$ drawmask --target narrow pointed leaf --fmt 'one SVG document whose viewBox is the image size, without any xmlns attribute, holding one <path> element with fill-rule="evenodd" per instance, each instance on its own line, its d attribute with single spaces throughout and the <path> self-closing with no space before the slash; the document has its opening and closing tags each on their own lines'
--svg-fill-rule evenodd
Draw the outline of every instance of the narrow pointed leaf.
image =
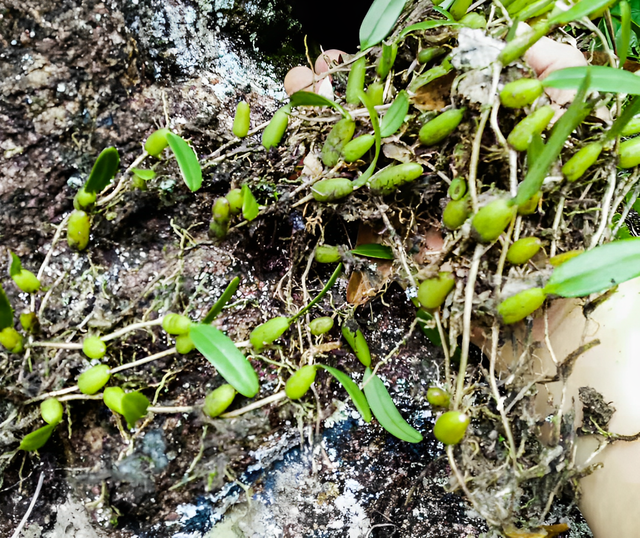
<svg viewBox="0 0 640 538">
<path fill-rule="evenodd" d="M 517 194 L 514 200 L 515 204 L 520 205 L 528 201 L 533 195 L 539 191 L 551 165 L 559 156 L 566 140 L 573 131 L 584 119 L 593 106 L 591 102 L 585 100 L 587 89 L 590 84 L 590 72 L 587 68 L 581 87 L 569 108 L 557 122 L 552 133 L 539 156 L 536 160 L 529 164 L 529 168 L 524 180 L 519 186 Z"/>
<path fill-rule="evenodd" d="M 204 324 L 192 324 L 190 331 L 190 336 L 196 347 L 214 366 L 223 378 L 240 393 L 247 397 L 254 397 L 259 392 L 259 382 L 258 377 L 251 364 L 235 345 L 233 341 L 213 326 Z"/>
<path fill-rule="evenodd" d="M 442 26 L 459 26 L 460 24 L 454 21 L 450 20 L 428 20 L 430 21 L 425 21 L 411 25 L 403 29 L 399 37 L 401 38 L 412 32 L 417 31 L 426 30 Z"/>
<path fill-rule="evenodd" d="M 640 237 L 617 241 L 603 245 L 578 255 L 555 268 L 544 290 L 546 293 L 566 297 L 581 297 L 606 290 L 640 275 Z"/>
<path fill-rule="evenodd" d="M 307 313 L 314 305 L 318 303 L 335 283 L 342 272 L 343 264 L 340 262 L 325 285 L 318 295 L 305 307 L 292 317 L 290 319 L 290 324 L 294 321 Z"/>
<path fill-rule="evenodd" d="M 302 106 L 328 106 L 336 109 L 346 118 L 351 118 L 350 114 L 341 105 L 336 102 L 316 93 L 300 90 L 291 95 L 290 100 L 290 104 L 295 107 Z"/>
<path fill-rule="evenodd" d="M 631 8 L 629 2 L 623 0 L 618 4 L 620 12 L 620 29 L 616 36 L 616 51 L 619 61 L 619 68 L 622 68 L 626 61 L 630 46 L 631 38 Z"/>
<path fill-rule="evenodd" d="M 195 152 L 187 142 L 179 136 L 173 133 L 167 133 L 167 140 L 174 154 L 185 183 L 192 192 L 198 191 L 202 184 L 202 171 Z"/>
<path fill-rule="evenodd" d="M 611 128 L 605 135 L 605 140 L 611 140 L 620 135 L 628 123 L 632 120 L 634 116 L 640 112 L 640 96 L 634 96 L 626 105 L 622 113 L 614 122 Z"/>
<path fill-rule="evenodd" d="M 146 181 L 156 178 L 156 174 L 154 170 L 150 169 L 144 169 L 134 168 L 130 170 L 134 174 Z"/>
<path fill-rule="evenodd" d="M 391 248 L 387 246 L 379 244 L 371 243 L 373 244 L 364 244 L 357 247 L 351 250 L 351 253 L 362 256 L 374 258 L 390 260 L 395 259 Z"/>
<path fill-rule="evenodd" d="M 120 163 L 119 153 L 115 147 L 110 147 L 103 150 L 98 157 L 95 162 L 91 172 L 84 186 L 84 191 L 91 193 L 100 193 L 109 184 L 116 174 Z"/>
<path fill-rule="evenodd" d="M 552 17 L 548 20 L 552 24 L 556 24 L 560 25 L 565 24 L 581 19 L 602 8 L 606 7 L 611 4 L 611 0 L 580 0 L 571 8 Z"/>
<path fill-rule="evenodd" d="M 586 76 L 587 72 L 591 71 L 591 81 L 587 90 L 614 93 L 624 93 L 632 95 L 640 95 L 640 78 L 631 72 L 606 66 L 586 66 L 582 67 L 572 67 L 559 70 L 552 73 L 542 81 L 545 87 L 551 87 L 561 89 L 578 89 L 581 85 Z"/>
<path fill-rule="evenodd" d="M 418 318 L 418 323 L 423 333 L 430 341 L 434 346 L 442 347 L 442 343 L 439 332 L 436 328 L 427 327 L 427 324 L 433 320 L 433 315 L 421 308 L 419 308 L 416 313 L 416 318 Z"/>
<path fill-rule="evenodd" d="M 416 443 L 422 441 L 423 437 L 417 430 L 407 423 L 398 410 L 381 379 L 377 375 L 373 374 L 371 369 L 367 367 L 364 377 L 364 392 L 373 414 L 383 428 L 396 437 L 407 442 Z"/>
<path fill-rule="evenodd" d="M 12 308 L 8 298 L 2 286 L 0 284 L 0 330 L 9 327 L 13 327 L 13 318 L 14 312 Z"/>
<path fill-rule="evenodd" d="M 9 274 L 12 278 L 13 277 L 17 275 L 22 271 L 22 267 L 21 262 L 18 256 L 12 252 L 10 253 L 11 257 L 11 262 L 9 270 Z"/>
<path fill-rule="evenodd" d="M 335 368 L 321 364 L 316 365 L 326 370 L 340 382 L 349 395 L 355 406 L 365 422 L 370 422 L 372 418 L 370 407 L 364 394 L 358 387 L 356 383 L 345 373 Z"/>
<path fill-rule="evenodd" d="M 363 51 L 379 43 L 391 32 L 404 8 L 405 0 L 374 0 L 365 17 L 361 25 L 359 33 L 360 45 L 362 51 Z"/>
<path fill-rule="evenodd" d="M 137 391 L 128 393 L 123 396 L 121 401 L 122 413 L 126 420 L 129 428 L 133 428 L 138 420 L 145 416 L 150 403 L 147 397 L 143 394 Z"/>
<path fill-rule="evenodd" d="M 409 109 L 409 101 L 407 93 L 405 91 L 401 91 L 396 98 L 382 119 L 380 129 L 381 138 L 385 138 L 391 136 L 400 128 L 404 121 Z"/>
<path fill-rule="evenodd" d="M 30 433 L 23 438 L 19 446 L 19 450 L 32 451 L 40 449 L 49 439 L 56 425 L 57 424 L 49 424 Z"/>
<path fill-rule="evenodd" d="M 259 212 L 259 206 L 253 194 L 250 189 L 247 185 L 242 185 L 243 204 L 242 209 L 243 216 L 245 220 L 250 221 L 254 220 L 258 216 Z"/>
<path fill-rule="evenodd" d="M 370 99 L 364 91 L 359 91 L 358 96 L 367 109 L 369 113 L 375 137 L 375 152 L 374 157 L 370 165 L 365 172 L 353 181 L 354 188 L 360 187 L 366 184 L 369 179 L 374 173 L 380 153 L 381 145 L 381 137 L 379 117 Z"/>
<path fill-rule="evenodd" d="M 539 134 L 535 134 L 532 139 L 527 150 L 527 162 L 532 163 L 536 161 L 540 156 L 544 150 L 545 146 L 544 142 Z"/>
<path fill-rule="evenodd" d="M 235 277 L 228 285 L 220 297 L 212 307 L 202 321 L 203 324 L 211 324 L 222 311 L 224 307 L 236 292 L 238 288 L 240 280 L 240 277 Z"/>
</svg>

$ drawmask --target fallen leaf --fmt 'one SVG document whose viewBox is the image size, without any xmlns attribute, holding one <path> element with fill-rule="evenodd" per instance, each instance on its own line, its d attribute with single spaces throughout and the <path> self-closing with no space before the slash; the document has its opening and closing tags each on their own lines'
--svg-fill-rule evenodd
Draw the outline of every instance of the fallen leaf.
<svg viewBox="0 0 640 538">
<path fill-rule="evenodd" d="M 418 89 L 415 95 L 411 100 L 412 104 L 422 111 L 437 111 L 441 110 L 450 103 L 451 86 L 456 76 L 456 71 L 452 71 L 447 74 L 432 81 Z"/>
</svg>

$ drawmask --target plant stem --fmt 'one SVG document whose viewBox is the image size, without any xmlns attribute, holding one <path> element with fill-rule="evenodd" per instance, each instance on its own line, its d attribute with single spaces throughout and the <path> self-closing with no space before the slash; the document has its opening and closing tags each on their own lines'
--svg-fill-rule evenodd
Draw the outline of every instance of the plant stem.
<svg viewBox="0 0 640 538">
<path fill-rule="evenodd" d="M 475 294 L 475 284 L 479 268 L 481 258 L 485 251 L 485 247 L 477 243 L 474 253 L 469 271 L 467 283 L 465 291 L 465 301 L 463 317 L 463 330 L 460 362 L 455 395 L 454 410 L 459 409 L 463 395 L 465 375 L 468 361 L 471 326 L 471 318 L 474 294 Z"/>
<path fill-rule="evenodd" d="M 287 397 L 285 391 L 281 391 L 268 397 L 255 402 L 244 407 L 224 414 L 220 415 L 221 418 L 234 418 L 253 410 L 258 409 L 271 403 L 274 403 Z"/>
<path fill-rule="evenodd" d="M 110 369 L 110 373 L 112 374 L 116 373 L 145 364 L 177 353 L 176 348 L 174 347 L 155 354 L 138 360 L 133 362 L 122 365 L 112 369 Z"/>
<path fill-rule="evenodd" d="M 132 331 L 162 324 L 162 318 L 158 319 L 144 322 L 134 323 L 107 335 L 100 337 L 101 340 L 105 342 L 119 337 L 127 333 Z"/>
<path fill-rule="evenodd" d="M 483 133 L 488 119 L 492 109 L 492 107 L 488 107 L 483 110 L 473 143 L 469 171 L 468 184 L 470 197 L 472 204 L 472 211 L 475 213 L 478 209 L 477 186 L 476 184 L 479 158 Z"/>
</svg>

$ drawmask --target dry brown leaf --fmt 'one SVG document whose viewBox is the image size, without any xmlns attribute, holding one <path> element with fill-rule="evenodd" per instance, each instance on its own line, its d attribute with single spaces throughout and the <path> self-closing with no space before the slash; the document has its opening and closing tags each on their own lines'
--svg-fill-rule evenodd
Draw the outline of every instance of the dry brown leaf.
<svg viewBox="0 0 640 538">
<path fill-rule="evenodd" d="M 452 71 L 447 74 L 434 80 L 418 89 L 415 95 L 412 99 L 412 104 L 422 111 L 437 111 L 441 110 L 450 103 L 451 86 L 456 75 L 456 71 Z"/>
</svg>

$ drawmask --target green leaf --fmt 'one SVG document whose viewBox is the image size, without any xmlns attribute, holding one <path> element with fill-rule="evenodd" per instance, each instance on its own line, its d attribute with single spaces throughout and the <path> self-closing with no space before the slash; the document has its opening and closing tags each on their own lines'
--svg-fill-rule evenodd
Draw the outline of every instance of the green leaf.
<svg viewBox="0 0 640 538">
<path fill-rule="evenodd" d="M 321 300 L 328 291 L 334 285 L 341 273 L 343 268 L 343 264 L 339 263 L 330 278 L 317 296 L 305 307 L 296 314 L 290 318 L 290 324 L 297 319 L 304 315 L 316 304 Z"/>
<path fill-rule="evenodd" d="M 418 318 L 418 323 L 423 333 L 430 341 L 434 346 L 442 347 L 442 342 L 438 330 L 434 328 L 427 327 L 427 323 L 433 320 L 433 315 L 421 308 L 419 308 L 416 313 L 416 318 Z"/>
<path fill-rule="evenodd" d="M 373 174 L 375 170 L 380 153 L 381 145 L 381 137 L 379 117 L 372 102 L 364 91 L 361 90 L 357 93 L 360 99 L 367 109 L 369 113 L 375 137 L 375 153 L 372 161 L 366 171 L 353 181 L 354 188 L 358 188 L 366 184 L 369 179 Z"/>
<path fill-rule="evenodd" d="M 433 8 L 434 10 L 444 16 L 448 21 L 452 22 L 456 22 L 450 12 L 443 8 L 439 6 L 434 5 Z M 453 5 L 453 1 L 452 3 L 451 5 Z"/>
<path fill-rule="evenodd" d="M 242 211 L 244 219 L 248 221 L 252 221 L 258 216 L 259 212 L 259 206 L 254 196 L 249 187 L 245 183 L 241 188 L 243 199 Z"/>
<path fill-rule="evenodd" d="M 611 0 L 579 0 L 573 7 L 550 18 L 549 23 L 556 25 L 563 25 L 583 18 L 588 16 L 592 13 L 611 4 Z"/>
<path fill-rule="evenodd" d="M 150 169 L 146 169 L 132 168 L 131 171 L 134 174 L 146 181 L 153 179 L 157 176 L 156 175 L 155 171 Z"/>
<path fill-rule="evenodd" d="M 618 5 L 620 10 L 621 16 L 620 22 L 621 26 L 619 31 L 616 35 L 616 51 L 619 61 L 619 68 L 621 69 L 626 61 L 630 49 L 631 37 L 631 8 L 629 4 L 626 0 L 622 0 Z"/>
<path fill-rule="evenodd" d="M 236 276 L 228 285 L 221 296 L 211 308 L 205 317 L 202 321 L 203 324 L 211 324 L 222 311 L 224 307 L 236 292 L 239 286 L 240 278 Z"/>
<path fill-rule="evenodd" d="M 128 393 L 123 396 L 121 401 L 122 413 L 126 420 L 129 428 L 133 428 L 138 420 L 145 416 L 150 403 L 147 397 L 141 393 L 136 391 Z"/>
<path fill-rule="evenodd" d="M 365 17 L 361 24 L 359 33 L 360 45 L 361 50 L 363 51 L 379 43 L 391 32 L 403 10 L 406 0 L 374 0 Z"/>
<path fill-rule="evenodd" d="M 355 406 L 365 422 L 370 422 L 372 418 L 370 407 L 364 394 L 358 387 L 356 383 L 345 373 L 335 368 L 321 364 L 316 365 L 326 370 L 340 383 L 341 383 L 349 395 Z"/>
<path fill-rule="evenodd" d="M 381 138 L 385 138 L 391 136 L 400 128 L 404 121 L 409 109 L 409 101 L 407 93 L 403 90 L 398 95 L 382 119 L 380 130 L 380 134 Z"/>
<path fill-rule="evenodd" d="M 300 106 L 329 106 L 336 109 L 346 118 L 351 118 L 351 116 L 347 110 L 343 108 L 340 104 L 321 95 L 311 92 L 299 90 L 290 96 L 290 104 L 295 107 Z"/>
<path fill-rule="evenodd" d="M 640 95 L 640 78 L 630 72 L 606 66 L 586 66 L 584 67 L 572 67 L 559 70 L 552 73 L 542 81 L 544 86 L 562 89 L 576 89 L 580 87 L 589 70 L 591 73 L 591 82 L 588 89 L 590 91 L 596 90 L 601 92 L 618 93 L 624 93 L 632 95 Z"/>
<path fill-rule="evenodd" d="M 22 267 L 21 262 L 18 256 L 12 252 L 10 252 L 11 260 L 9 271 L 10 276 L 13 277 L 17 275 L 22 271 Z"/>
<path fill-rule="evenodd" d="M 12 308 L 8 298 L 2 286 L 0 284 L 0 331 L 8 327 L 13 327 L 13 318 L 14 312 Z"/>
<path fill-rule="evenodd" d="M 426 71 L 417 77 L 409 84 L 408 89 L 410 92 L 415 93 L 420 88 L 436 79 L 447 75 L 453 68 L 452 64 L 446 58 L 441 65 L 437 65 Z"/>
<path fill-rule="evenodd" d="M 100 193 L 110 182 L 116 174 L 120 161 L 118 150 L 114 147 L 110 147 L 103 150 L 98 157 L 95 162 L 91 172 L 84 186 L 84 191 L 92 193 Z"/>
<path fill-rule="evenodd" d="M 640 238 L 632 238 L 603 245 L 578 255 L 555 268 L 544 290 L 547 293 L 567 297 L 581 297 L 606 290 L 640 275 Z"/>
<path fill-rule="evenodd" d="M 381 379 L 373 373 L 371 369 L 367 367 L 364 376 L 364 392 L 374 415 L 383 428 L 396 437 L 407 442 L 416 443 L 422 441 L 423 437 L 419 432 L 406 422 L 398 410 Z"/>
<path fill-rule="evenodd" d="M 454 21 L 448 20 L 431 20 L 418 23 L 414 24 L 404 28 L 400 34 L 399 38 L 401 38 L 412 32 L 417 31 L 426 30 L 442 26 L 460 26 L 460 24 Z"/>
<path fill-rule="evenodd" d="M 614 122 L 611 128 L 605 135 L 605 140 L 612 140 L 621 134 L 621 133 L 628 123 L 632 120 L 634 116 L 640 112 L 640 96 L 633 96 L 625 107 L 622 113 Z"/>
<path fill-rule="evenodd" d="M 192 192 L 198 191 L 202 184 L 202 171 L 195 152 L 187 142 L 179 136 L 173 133 L 167 133 L 167 141 L 175 156 L 183 177 L 185 183 Z"/>
<path fill-rule="evenodd" d="M 545 148 L 545 144 L 540 135 L 536 133 L 533 137 L 527 149 L 527 163 L 532 163 L 536 161 L 541 155 Z"/>
<path fill-rule="evenodd" d="M 18 450 L 33 451 L 40 449 L 49 439 L 56 425 L 57 424 L 48 424 L 26 435 L 22 440 L 19 446 Z"/>
<path fill-rule="evenodd" d="M 258 377 L 251 364 L 235 345 L 233 341 L 213 326 L 206 324 L 191 324 L 190 336 L 195 346 L 214 366 L 220 375 L 240 393 L 249 398 L 253 397 L 259 392 L 259 382 Z"/>
<path fill-rule="evenodd" d="M 351 250 L 351 253 L 362 256 L 374 258 L 390 260 L 394 259 L 394 256 L 391 247 L 379 244 L 371 243 L 373 244 L 364 244 L 357 247 Z"/>
<path fill-rule="evenodd" d="M 573 131 L 585 119 L 594 104 L 584 100 L 591 80 L 589 69 L 585 69 L 582 84 L 578 92 L 569 108 L 557 122 L 548 141 L 538 159 L 529 164 L 529 168 L 523 182 L 519 185 L 517 194 L 514 200 L 514 204 L 521 205 L 528 201 L 533 195 L 539 191 L 551 165 L 559 156 L 566 140 Z M 613 70 L 616 74 L 619 70 Z"/>
</svg>

